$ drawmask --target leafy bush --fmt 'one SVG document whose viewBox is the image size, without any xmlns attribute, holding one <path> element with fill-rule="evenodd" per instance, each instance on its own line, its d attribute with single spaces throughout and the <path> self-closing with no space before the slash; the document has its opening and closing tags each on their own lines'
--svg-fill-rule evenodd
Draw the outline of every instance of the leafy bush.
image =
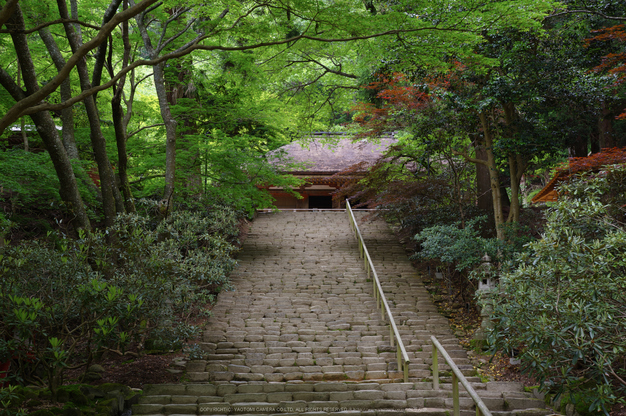
<svg viewBox="0 0 626 416">
<path fill-rule="evenodd" d="M 430 260 L 437 260 L 450 268 L 467 275 L 471 275 L 471 270 L 480 264 L 482 258 L 486 253 L 490 256 L 493 262 L 498 264 L 500 269 L 506 267 L 516 254 L 524 250 L 524 245 L 532 239 L 527 229 L 517 224 L 504 224 L 506 240 L 481 237 L 478 225 L 486 222 L 486 215 L 469 220 L 464 228 L 458 223 L 451 225 L 438 225 L 424 229 L 413 238 L 421 244 L 421 251 L 412 257 Z"/>
<path fill-rule="evenodd" d="M 2 248 L 0 254 L 0 355 L 0 359 L 13 359 L 19 363 L 16 376 L 27 382 L 45 379 L 54 394 L 63 381 L 64 370 L 69 364 L 87 367 L 94 358 L 105 351 L 123 352 L 131 343 L 165 349 L 180 348 L 185 340 L 197 335 L 198 329 L 176 318 L 183 315 L 187 316 L 213 300 L 216 293 L 227 285 L 227 275 L 235 265 L 232 255 L 236 249 L 231 242 L 237 231 L 237 214 L 226 207 L 205 213 L 174 212 L 159 224 L 147 217 L 132 215 L 120 216 L 107 232 L 81 233 L 77 241 L 58 234 L 50 234 L 48 242 L 37 241 Z M 165 342 L 148 341 L 164 338 Z"/>
<path fill-rule="evenodd" d="M 577 406 L 578 411 L 596 412 L 601 411 L 608 415 L 609 406 L 617 401 L 623 402 L 626 394 L 626 298 L 626 231 L 624 225 L 611 216 L 619 206 L 607 206 L 600 201 L 610 193 L 623 195 L 626 190 L 623 180 L 617 182 L 612 178 L 623 178 L 626 168 L 622 166 L 606 173 L 593 176 L 585 175 L 570 183 L 562 185 L 559 190 L 559 201 L 548 211 L 545 232 L 542 239 L 529 244 L 530 252 L 520 255 L 516 269 L 500 277 L 500 291 L 493 296 L 495 327 L 488 338 L 496 349 L 519 350 L 523 368 L 539 379 L 542 386 L 559 396 L 565 392 Z"/>
<path fill-rule="evenodd" d="M 487 239 L 480 237 L 476 225 L 487 218 L 479 217 L 468 221 L 465 228 L 461 228 L 459 223 L 452 225 L 439 225 L 427 228 L 415 236 L 415 240 L 421 243 L 421 250 L 413 258 L 435 259 L 461 272 L 467 271 L 479 264 L 482 256 L 486 253 L 493 258 L 497 257 L 498 245 L 496 239 Z"/>
<path fill-rule="evenodd" d="M 1 261 L 3 276 L 0 285 L 0 315 L 2 319 L 2 339 L 7 342 L 3 347 L 7 358 L 16 360 L 19 364 L 15 376 L 30 382 L 40 377 L 46 379 L 53 393 L 62 383 L 64 369 L 80 350 L 116 345 L 126 340 L 128 328 L 143 320 L 140 296 L 125 293 L 121 287 L 106 281 L 101 275 L 90 268 L 87 259 L 87 247 L 83 244 L 60 238 L 55 242 L 57 248 L 35 242 L 5 249 Z M 87 352 L 86 362 L 91 358 Z"/>
</svg>

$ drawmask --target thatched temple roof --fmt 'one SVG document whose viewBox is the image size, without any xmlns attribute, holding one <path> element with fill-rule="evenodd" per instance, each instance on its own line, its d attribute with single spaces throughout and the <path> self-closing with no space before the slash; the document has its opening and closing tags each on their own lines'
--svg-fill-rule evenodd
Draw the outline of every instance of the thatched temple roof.
<svg viewBox="0 0 626 416">
<path fill-rule="evenodd" d="M 313 174 L 332 174 L 346 169 L 356 164 L 364 162 L 370 166 L 392 145 L 398 141 L 394 138 L 386 137 L 375 140 L 377 141 L 360 140 L 353 142 L 351 138 L 340 138 L 336 144 L 326 143 L 317 137 L 303 144 L 299 142 L 290 143 L 273 152 L 275 154 L 282 153 L 284 160 L 290 163 L 296 163 L 300 165 L 296 170 L 289 169 L 290 173 Z M 275 163 L 281 163 L 277 159 Z"/>
</svg>

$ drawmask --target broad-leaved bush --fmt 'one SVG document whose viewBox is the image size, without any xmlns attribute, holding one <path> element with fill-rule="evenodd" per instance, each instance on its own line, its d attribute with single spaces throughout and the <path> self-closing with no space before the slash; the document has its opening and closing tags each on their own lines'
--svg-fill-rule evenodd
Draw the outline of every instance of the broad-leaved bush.
<svg viewBox="0 0 626 416">
<path fill-rule="evenodd" d="M 516 269 L 500 276 L 500 288 L 492 297 L 495 326 L 488 339 L 495 349 L 517 350 L 523 369 L 537 378 L 545 389 L 574 403 L 579 413 L 603 412 L 608 415 L 611 405 L 619 400 L 623 402 L 626 395 L 626 231 L 624 223 L 625 206 L 618 204 L 608 204 L 602 201 L 613 202 L 626 195 L 626 166 L 611 168 L 607 172 L 583 175 L 559 187 L 559 200 L 548 211 L 544 237 L 528 245 L 529 251 L 520 255 Z"/>
<path fill-rule="evenodd" d="M 208 212 L 174 212 L 159 223 L 145 216 L 127 215 L 118 217 L 114 226 L 103 232 L 80 232 L 80 239 L 70 239 L 61 234 L 50 234 L 48 240 L 25 242 L 18 246 L 0 247 L 0 361 L 13 360 L 17 366 L 13 376 L 30 383 L 45 379 L 53 394 L 63 382 L 64 371 L 69 365 L 87 368 L 94 358 L 107 351 L 124 352 L 131 344 L 140 349 L 180 349 L 185 340 L 197 337 L 198 329 L 188 324 L 183 317 L 199 313 L 214 300 L 214 296 L 228 285 L 228 274 L 237 263 L 234 259 L 238 214 L 229 208 L 214 207 Z"/>
</svg>

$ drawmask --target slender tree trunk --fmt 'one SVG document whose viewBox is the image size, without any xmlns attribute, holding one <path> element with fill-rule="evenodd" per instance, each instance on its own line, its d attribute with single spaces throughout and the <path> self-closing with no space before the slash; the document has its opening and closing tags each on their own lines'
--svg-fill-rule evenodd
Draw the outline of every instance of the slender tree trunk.
<svg viewBox="0 0 626 416">
<path fill-rule="evenodd" d="M 477 206 L 481 209 L 487 211 L 493 211 L 493 204 L 491 192 L 490 176 L 488 168 L 482 164 L 476 164 L 476 174 L 477 196 Z M 478 159 L 487 160 L 487 154 L 483 143 L 477 143 L 475 146 L 475 154 Z"/>
<path fill-rule="evenodd" d="M 28 136 L 25 129 L 25 117 L 21 117 L 20 120 L 20 128 L 24 149 L 24 151 L 27 152 L 29 151 L 29 145 Z M 20 89 L 21 87 L 21 68 L 19 62 L 19 57 L 17 60 L 17 85 Z"/>
<path fill-rule="evenodd" d="M 505 238 L 502 226 L 504 223 L 504 219 L 502 209 L 501 189 L 500 186 L 499 175 L 493 151 L 493 137 L 490 128 L 486 113 L 482 112 L 478 114 L 482 126 L 485 143 L 485 150 L 487 157 L 487 166 L 489 173 L 493 207 L 494 216 L 494 220 L 496 227 L 497 238 L 501 240 Z"/>
<path fill-rule="evenodd" d="M 168 100 L 165 80 L 164 69 L 167 62 L 161 62 L 153 67 L 153 78 L 161 115 L 166 131 L 166 155 L 165 178 L 165 183 L 163 200 L 167 202 L 168 206 L 171 203 L 175 187 L 176 147 L 176 121 L 172 115 Z M 144 23 L 145 14 L 141 13 L 136 18 L 137 25 L 145 47 L 152 60 L 158 56 L 158 51 L 154 48 L 147 29 Z"/>
<path fill-rule="evenodd" d="M 458 170 L 455 165 L 454 158 L 447 155 L 445 155 L 445 158 L 449 167 L 450 167 L 453 173 L 454 179 L 454 187 L 456 196 L 461 223 L 462 228 L 465 228 L 465 217 L 463 209 L 463 199 L 461 187 L 460 174 Z"/>
<path fill-rule="evenodd" d="M 98 86 L 101 84 L 102 71 L 105 63 L 107 47 L 107 41 L 101 43 L 95 55 L 95 61 L 92 76 L 92 86 Z M 109 22 L 113 17 L 123 0 L 112 0 L 104 14 L 102 23 L 103 25 Z M 71 4 L 72 14 L 72 19 L 78 19 L 77 9 L 78 11 L 77 0 L 70 0 Z M 80 25 L 75 25 L 77 35 L 79 39 L 83 39 L 80 31 Z M 97 101 L 98 92 L 93 95 L 95 103 Z M 127 2 L 125 1 L 124 10 L 128 9 Z M 122 25 L 128 24 L 126 20 Z"/>
<path fill-rule="evenodd" d="M 521 155 L 509 155 L 508 159 L 511 179 L 511 202 L 509 214 L 507 220 L 508 223 L 513 222 L 519 222 L 521 207 L 521 197 L 520 184 L 527 165 L 526 161 L 522 157 Z"/>
<path fill-rule="evenodd" d="M 75 228 L 91 230 L 91 226 L 80 195 L 70 159 L 58 135 L 55 124 L 49 112 L 34 113 L 31 117 L 49 153 L 60 183 L 60 195 L 70 211 L 74 213 L 76 222 Z M 16 101 L 21 100 L 39 90 L 39 85 L 26 37 L 23 32 L 25 28 L 21 10 L 17 5 L 14 12 L 7 22 L 7 27 L 14 29 L 11 34 L 15 50 L 20 60 L 23 78 L 26 89 L 26 94 L 16 85 L 6 71 L 0 69 L 0 82 Z"/>
<path fill-rule="evenodd" d="M 511 195 L 509 215 L 506 222 L 519 222 L 521 207 L 521 200 L 520 183 L 527 166 L 526 160 L 519 154 L 509 154 L 508 159 L 510 178 Z M 505 116 L 505 120 L 508 128 L 508 133 L 512 139 L 518 135 L 518 125 L 517 127 L 518 115 L 514 103 L 503 103 L 503 108 Z"/>
<path fill-rule="evenodd" d="M 171 112 L 170 105 L 167 98 L 167 92 L 164 74 L 165 61 L 153 67 L 154 71 L 154 82 L 161 113 L 166 130 L 166 156 L 165 177 L 164 200 L 171 201 L 175 186 L 176 152 L 176 128 L 177 122 L 173 117 Z"/>
<path fill-rule="evenodd" d="M 124 198 L 125 210 L 130 213 L 136 212 L 133 198 L 129 183 L 127 170 L 128 164 L 128 160 L 126 146 L 126 133 L 123 127 L 123 113 L 121 105 L 121 97 L 114 97 L 111 102 L 113 122 L 115 131 L 118 156 L 118 174 L 120 187 Z"/>
<path fill-rule="evenodd" d="M 75 141 L 74 126 L 73 107 L 69 107 L 62 110 L 61 114 L 63 143 L 70 159 L 79 159 L 79 153 Z M 58 46 L 47 27 L 39 30 L 39 35 L 46 47 L 57 70 L 61 70 L 65 66 L 66 62 Z M 62 83 L 60 89 L 61 101 L 68 101 L 71 97 L 71 88 L 70 79 L 68 76 Z"/>
<path fill-rule="evenodd" d="M 118 155 L 118 174 L 120 187 L 123 195 L 126 211 L 134 213 L 136 210 L 127 174 L 128 160 L 126 147 L 127 139 L 127 123 L 124 122 L 124 115 L 121 103 L 126 79 L 126 75 L 123 75 L 114 89 L 114 95 L 111 101 L 113 123 L 115 132 Z M 126 67 L 130 59 L 131 46 L 129 40 L 128 22 L 122 22 L 122 34 L 124 50 L 122 67 Z M 113 62 L 109 62 L 109 66 L 112 75 Z M 127 9 L 128 3 L 124 1 L 124 10 Z"/>
<path fill-rule="evenodd" d="M 20 121 L 21 133 L 24 149 L 25 152 L 29 152 L 29 143 L 28 136 L 25 129 L 25 118 L 21 116 Z"/>
<path fill-rule="evenodd" d="M 195 136 L 196 130 L 191 116 L 182 116 L 177 122 L 177 139 L 176 147 L 178 148 L 179 156 L 176 161 L 176 166 L 178 181 L 177 185 L 185 189 L 189 196 L 194 196 L 199 197 L 202 192 L 202 185 L 198 150 Z M 193 99 L 191 79 L 191 71 L 185 68 L 180 59 L 176 66 L 177 72 L 175 80 L 168 79 L 165 84 L 168 102 L 170 106 L 175 106 L 181 98 Z M 182 152 L 184 156 L 180 157 Z"/>
<path fill-rule="evenodd" d="M 164 71 L 166 63 L 164 62 L 153 66 L 153 78 L 162 117 L 166 132 L 166 157 L 165 176 L 164 199 L 168 205 L 171 203 L 175 186 L 176 167 L 177 127 L 177 121 L 173 118 L 168 100 L 168 94 Z M 170 41 L 176 38 L 189 29 L 189 26 L 171 37 L 163 43 L 166 33 L 161 33 L 161 39 L 154 46 L 151 40 L 146 26 L 144 22 L 145 12 L 136 16 L 137 26 L 141 35 L 145 48 L 152 59 L 156 59 L 159 55 L 162 47 Z M 168 9 L 168 13 L 173 17 L 164 23 L 163 30 L 165 31 L 168 23 L 182 18 L 185 12 L 188 8 L 185 6 L 180 8 Z M 228 12 L 228 8 L 222 12 L 218 19 L 223 18 Z M 200 39 L 203 30 L 196 39 Z"/>
<path fill-rule="evenodd" d="M 599 119 L 598 125 L 599 133 L 599 145 L 600 149 L 609 148 L 615 147 L 616 145 L 613 128 L 613 121 L 615 118 L 615 114 L 611 110 L 609 106 L 606 102 L 602 102 L 601 109 L 601 113 Z"/>
<path fill-rule="evenodd" d="M 106 150 L 106 142 L 101 127 L 98 110 L 92 96 L 89 96 L 83 101 L 88 117 L 90 128 L 90 137 L 95 159 L 97 164 L 100 178 L 101 186 L 103 208 L 105 216 L 105 226 L 109 227 L 113 225 L 117 212 L 124 212 L 125 209 L 121 195 L 117 187 L 114 174 Z M 80 60 L 76 67 L 78 72 L 81 88 L 83 91 L 91 88 L 89 77 L 85 60 Z M 78 38 L 71 23 L 64 23 L 66 33 L 73 52 L 75 52 L 80 47 L 82 42 Z M 69 19 L 69 17 L 65 0 L 56 0 L 61 18 Z"/>
</svg>

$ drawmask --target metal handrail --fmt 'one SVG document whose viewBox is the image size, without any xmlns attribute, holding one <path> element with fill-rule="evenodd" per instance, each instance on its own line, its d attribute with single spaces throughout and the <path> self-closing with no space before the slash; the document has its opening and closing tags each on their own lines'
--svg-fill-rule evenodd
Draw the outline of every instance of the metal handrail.
<svg viewBox="0 0 626 416">
<path fill-rule="evenodd" d="M 390 341 L 392 346 L 394 346 L 394 338 L 397 352 L 398 370 L 402 370 L 404 377 L 404 382 L 408 382 L 408 368 L 410 361 L 389 307 L 369 253 L 366 247 L 349 202 L 346 199 L 346 210 L 348 214 L 351 227 L 359 244 L 360 257 L 364 258 L 364 263 L 368 274 L 368 278 L 374 277 L 373 282 L 374 291 L 376 299 L 377 309 L 381 309 L 381 318 L 385 321 L 385 311 L 388 318 L 390 326 Z"/>
<path fill-rule="evenodd" d="M 470 384 L 444 348 L 439 342 L 436 337 L 431 335 L 432 353 L 433 388 L 438 391 L 439 387 L 438 354 L 438 350 L 452 370 L 452 382 L 453 404 L 453 416 L 460 416 L 460 404 L 458 383 L 460 381 L 476 405 L 476 416 L 491 416 L 491 413 L 484 403 Z"/>
</svg>

